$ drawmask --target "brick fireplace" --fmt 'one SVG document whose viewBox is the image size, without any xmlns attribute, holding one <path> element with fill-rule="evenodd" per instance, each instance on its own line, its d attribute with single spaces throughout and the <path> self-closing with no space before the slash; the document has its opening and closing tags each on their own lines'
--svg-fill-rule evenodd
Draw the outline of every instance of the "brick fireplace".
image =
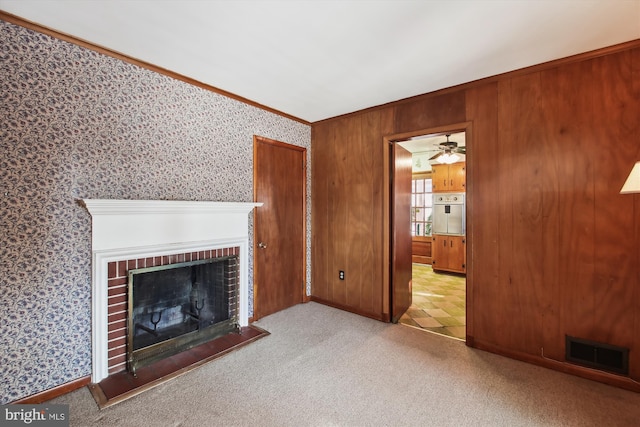
<svg viewBox="0 0 640 427">
<path fill-rule="evenodd" d="M 240 251 L 239 246 L 206 250 L 161 256 L 114 261 L 108 263 L 108 294 L 107 311 L 108 321 L 107 325 L 108 331 L 108 371 L 109 375 L 125 370 L 127 366 L 127 335 L 128 299 L 128 286 L 129 272 L 134 270 L 157 267 L 179 265 L 192 262 L 218 259 L 230 256 L 238 256 Z"/>
<path fill-rule="evenodd" d="M 235 255 L 238 259 L 238 325 L 248 326 L 248 214 L 261 203 L 243 203 L 176 201 L 106 200 L 88 199 L 84 202 L 92 217 L 92 382 L 97 383 L 111 375 L 126 369 L 127 319 L 127 277 L 130 270 L 168 265 Z"/>
</svg>

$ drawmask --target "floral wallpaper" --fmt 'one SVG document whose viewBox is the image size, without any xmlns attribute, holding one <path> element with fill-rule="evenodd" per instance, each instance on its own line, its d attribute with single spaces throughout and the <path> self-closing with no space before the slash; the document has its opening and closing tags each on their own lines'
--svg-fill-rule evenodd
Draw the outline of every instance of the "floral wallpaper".
<svg viewBox="0 0 640 427">
<path fill-rule="evenodd" d="M 0 21 L 0 235 L 0 404 L 11 402 L 91 374 L 91 217 L 78 199 L 91 198 L 253 201 L 253 135 L 257 135 L 305 147 L 310 157 L 311 127 L 292 120 L 142 68 L 24 28 Z M 310 249 L 308 253 L 307 293 L 310 287 Z M 307 210 L 310 214 L 310 175 L 309 171 Z M 310 221 L 307 217 L 308 243 L 310 247 Z"/>
</svg>

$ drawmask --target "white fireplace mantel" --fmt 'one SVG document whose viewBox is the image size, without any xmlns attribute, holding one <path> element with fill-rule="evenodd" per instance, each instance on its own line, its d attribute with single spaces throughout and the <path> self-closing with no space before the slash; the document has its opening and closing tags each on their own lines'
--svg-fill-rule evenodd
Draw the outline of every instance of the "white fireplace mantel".
<svg viewBox="0 0 640 427">
<path fill-rule="evenodd" d="M 83 199 L 84 203 L 92 217 L 92 380 L 95 384 L 108 376 L 108 262 L 126 259 L 167 255 L 179 252 L 191 252 L 236 246 L 240 248 L 240 269 L 239 292 L 240 296 L 239 321 L 241 326 L 248 326 L 248 214 L 263 203 L 138 200 Z"/>
</svg>

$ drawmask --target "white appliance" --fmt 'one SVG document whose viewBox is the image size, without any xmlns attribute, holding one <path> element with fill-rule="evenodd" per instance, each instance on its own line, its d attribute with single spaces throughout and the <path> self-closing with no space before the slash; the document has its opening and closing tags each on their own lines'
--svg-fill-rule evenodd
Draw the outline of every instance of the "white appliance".
<svg viewBox="0 0 640 427">
<path fill-rule="evenodd" d="M 433 225 L 432 234 L 465 235 L 465 193 L 433 193 Z"/>
</svg>

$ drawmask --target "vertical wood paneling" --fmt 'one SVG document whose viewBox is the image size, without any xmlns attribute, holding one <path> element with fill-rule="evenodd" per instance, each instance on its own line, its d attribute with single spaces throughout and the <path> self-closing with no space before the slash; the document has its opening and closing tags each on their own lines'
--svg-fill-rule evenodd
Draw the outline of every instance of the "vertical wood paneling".
<svg viewBox="0 0 640 427">
<path fill-rule="evenodd" d="M 315 152 L 314 165 L 318 175 L 314 180 L 319 183 L 313 192 L 318 191 L 318 196 L 314 198 L 313 213 L 326 216 L 327 220 L 313 222 L 325 230 L 316 234 L 320 238 L 312 243 L 318 252 L 311 257 L 320 264 L 314 264 L 314 286 L 311 292 L 315 298 L 362 313 L 381 318 L 383 313 L 382 266 L 382 156 L 381 113 L 376 111 L 318 125 L 314 137 Z M 345 271 L 345 280 L 338 280 L 339 270 Z"/>
<path fill-rule="evenodd" d="M 362 145 L 361 149 L 366 153 L 363 157 L 364 161 L 363 181 L 367 183 L 367 202 L 359 206 L 363 222 L 365 244 L 362 250 L 363 267 L 361 272 L 360 293 L 360 300 L 359 304 L 363 311 L 374 313 L 382 313 L 382 292 L 381 288 L 382 280 L 382 272 L 380 259 L 382 247 L 382 235 L 380 231 L 382 226 L 381 208 L 383 204 L 382 197 L 382 173 L 380 173 L 382 166 L 382 145 L 380 111 L 365 113 L 361 120 Z"/>
<path fill-rule="evenodd" d="M 494 325 L 501 320 L 501 314 L 495 310 L 475 309 L 489 306 L 495 301 L 499 270 L 497 241 L 500 228 L 497 214 L 498 208 L 497 187 L 499 170 L 498 165 L 497 112 L 497 84 L 490 84 L 467 91 L 466 96 L 466 110 L 467 120 L 473 122 L 472 134 L 467 136 L 468 192 L 467 196 L 468 210 L 473 209 L 468 217 L 468 236 L 471 229 L 471 246 L 468 251 L 472 259 L 480 262 L 477 267 L 472 266 L 467 275 L 467 339 L 473 339 L 476 334 L 496 340 Z"/>
<path fill-rule="evenodd" d="M 353 262 L 350 252 L 351 241 L 347 237 L 350 229 L 349 216 L 351 193 L 354 183 L 354 178 L 349 172 L 351 158 L 355 157 L 354 140 L 360 138 L 358 122 L 354 120 L 344 119 L 337 122 L 332 140 L 333 156 L 333 167 L 331 171 L 329 190 L 329 215 L 331 219 L 331 226 L 329 246 L 331 255 L 327 274 L 330 285 L 330 300 L 341 305 L 347 305 L 346 282 L 352 280 L 350 266 Z M 342 269 L 348 277 L 344 280 L 338 280 L 338 273 Z"/>
<path fill-rule="evenodd" d="M 533 73 L 500 85 L 499 111 L 501 123 L 498 136 L 500 181 L 498 190 L 500 203 L 499 216 L 500 223 L 509 233 L 501 232 L 499 240 L 500 283 L 504 288 L 501 293 L 500 309 L 505 319 L 518 318 L 518 322 L 514 322 L 499 336 L 500 344 L 515 350 L 530 353 L 538 353 L 541 343 L 541 314 L 539 310 L 539 300 L 542 290 L 540 263 L 542 252 L 539 238 L 542 206 L 540 184 L 541 164 L 536 152 L 540 139 L 539 125 L 540 121 L 540 83 L 539 74 Z"/>
<path fill-rule="evenodd" d="M 518 190 L 513 188 L 513 174 L 516 164 L 514 158 L 514 140 L 512 129 L 513 120 L 511 118 L 512 95 L 511 80 L 498 83 L 498 115 L 500 119 L 497 133 L 498 145 L 497 162 L 498 180 L 494 195 L 498 200 L 498 209 L 496 214 L 501 227 L 497 237 L 498 241 L 498 281 L 494 294 L 496 298 L 490 305 L 496 312 L 497 319 L 520 319 L 517 307 L 513 305 L 513 279 L 511 273 L 514 268 L 512 256 L 515 249 L 513 239 L 513 193 Z M 515 340 L 513 322 L 510 322 L 508 327 L 493 332 L 487 339 L 501 347 L 512 348 Z M 486 339 L 482 336 L 477 337 L 481 339 Z M 481 261 L 475 264 L 480 265 Z"/>
<path fill-rule="evenodd" d="M 591 267 L 594 254 L 593 229 L 593 201 L 590 191 L 593 181 L 593 162 L 588 150 L 583 145 L 584 135 L 590 133 L 586 129 L 591 104 L 587 99 L 589 92 L 584 86 L 584 77 L 590 75 L 589 63 L 580 63 L 557 70 L 546 71 L 541 74 L 543 99 L 544 133 L 541 155 L 544 163 L 543 188 L 544 186 L 542 241 L 544 249 L 542 271 L 546 289 L 545 300 L 541 307 L 543 314 L 543 347 L 545 357 L 560 360 L 564 359 L 564 338 L 570 325 L 581 325 L 587 328 L 591 327 L 584 314 L 593 308 L 593 301 L 586 289 L 590 288 L 592 282 Z M 566 285 L 579 278 L 580 288 Z M 573 304 L 579 304 L 582 311 L 572 311 Z M 579 185 L 579 193 L 569 189 L 575 186 L 576 180 Z M 581 332 L 574 328 L 572 335 Z"/>
<path fill-rule="evenodd" d="M 562 165 L 558 159 L 562 159 L 563 151 L 555 137 L 558 119 L 566 117 L 570 112 L 571 105 L 567 104 L 564 99 L 556 94 L 562 93 L 564 72 L 561 77 L 556 69 L 541 74 L 542 111 L 545 119 L 541 125 L 544 135 L 540 142 L 541 150 L 540 154 L 544 167 L 541 179 L 543 190 L 543 222 L 540 232 L 540 237 L 544 250 L 541 260 L 542 279 L 546 289 L 546 297 L 541 308 L 542 316 L 542 353 L 546 357 L 557 360 L 564 360 L 564 319 L 562 315 L 562 296 L 561 285 L 558 272 L 562 267 L 563 263 L 560 251 L 560 233 L 561 223 L 559 211 L 559 169 Z"/>
<path fill-rule="evenodd" d="M 634 320 L 632 329 L 634 354 L 630 362 L 630 376 L 636 380 L 640 379 L 640 355 L 638 355 L 640 347 L 640 290 L 638 286 L 634 286 L 633 306 Z M 631 74 L 633 100 L 640 100 L 640 49 L 631 50 L 632 57 L 631 58 L 632 67 Z M 634 202 L 632 207 L 633 211 L 634 224 L 632 234 L 634 242 L 640 242 L 640 200 L 640 193 L 633 195 Z M 631 283 L 640 283 L 640 245 L 635 244 L 633 249 L 635 254 L 635 272 L 627 278 Z M 632 151 L 632 160 L 640 161 L 640 143 L 638 143 L 634 154 Z M 640 141 L 640 130 L 637 130 L 631 138 L 636 141 Z M 635 110 L 636 117 L 640 117 L 640 107 L 636 103 Z M 634 121 L 634 126 L 640 126 L 639 121 Z M 622 171 L 630 171 L 629 165 Z"/>
<path fill-rule="evenodd" d="M 312 153 L 312 169 L 314 173 L 312 179 L 312 226 L 311 230 L 312 234 L 311 250 L 312 264 L 311 272 L 312 276 L 312 295 L 325 300 L 329 300 L 329 283 L 325 277 L 329 261 L 329 234 L 330 230 L 329 223 L 330 217 L 328 213 L 329 199 L 329 175 L 326 171 L 332 165 L 330 152 L 332 148 L 330 135 L 331 127 L 326 125 L 315 126 L 312 131 L 312 143 L 311 147 Z"/>
<path fill-rule="evenodd" d="M 511 195 L 513 229 L 512 266 L 510 273 L 511 303 L 519 313 L 520 320 L 513 329 L 511 346 L 519 351 L 534 354 L 539 352 L 542 344 L 542 299 L 545 293 L 542 281 L 542 271 L 544 267 L 540 263 L 544 253 L 540 236 L 542 225 L 542 204 L 543 192 L 541 180 L 543 171 L 543 160 L 540 154 L 541 150 L 542 130 L 540 83 L 539 72 L 512 79 L 510 103 L 504 119 L 510 121 L 510 141 L 503 141 L 511 145 L 514 165 L 512 172 L 512 191 Z"/>
<path fill-rule="evenodd" d="M 385 175 L 385 170 L 390 174 L 389 164 L 385 162 L 385 153 L 389 151 L 388 143 L 380 141 L 380 146 L 378 162 L 378 170 L 380 173 L 377 190 L 379 195 L 380 202 L 378 211 L 380 220 L 379 239 L 379 244 L 381 248 L 380 255 L 380 269 L 382 308 L 383 318 L 389 319 L 391 315 L 391 289 L 385 284 L 389 283 L 390 271 L 390 265 L 389 261 L 390 248 L 384 242 L 388 241 L 390 230 L 384 227 L 385 222 L 389 214 L 386 203 L 386 199 L 390 198 L 389 188 L 385 188 L 386 184 Z M 395 110 L 390 107 L 380 111 L 380 123 L 381 137 L 393 133 L 394 126 Z"/>
<path fill-rule="evenodd" d="M 362 311 L 373 312 L 372 298 L 373 290 L 371 282 L 374 265 L 374 247 L 372 243 L 372 234 L 373 212 L 371 208 L 374 204 L 373 187 L 375 172 L 373 168 L 375 153 L 369 132 L 375 132 L 377 121 L 368 114 L 361 115 L 358 143 L 354 150 L 356 157 L 354 161 L 356 166 L 351 172 L 360 177 L 353 189 L 354 199 L 352 200 L 353 206 L 351 210 L 354 216 L 348 223 L 355 225 L 352 231 L 352 242 L 356 243 L 352 249 L 361 256 L 353 258 L 355 265 L 351 268 L 352 274 L 356 275 L 347 290 L 348 294 L 348 304 L 358 306 Z"/>
<path fill-rule="evenodd" d="M 640 49 L 635 49 L 512 76 L 501 76 L 497 82 L 436 96 L 428 96 L 319 124 L 314 129 L 326 128 L 313 144 L 328 144 L 326 149 L 313 148 L 324 156 L 314 159 L 314 181 L 326 181 L 326 189 L 314 187 L 314 205 L 326 197 L 327 207 L 314 206 L 314 214 L 328 215 L 326 220 L 314 218 L 314 225 L 330 228 L 323 241 L 329 248 L 312 256 L 320 262 L 326 262 L 325 273 L 318 275 L 314 261 L 314 278 L 328 281 L 330 292 L 323 293 L 314 285 L 314 295 L 331 302 L 346 303 L 357 312 L 373 306 L 373 294 L 382 293 L 382 310 L 389 310 L 388 289 L 383 289 L 386 271 L 383 264 L 380 275 L 369 270 L 370 264 L 384 260 L 387 249 L 358 223 L 350 233 L 348 223 L 366 218 L 370 227 L 381 227 L 384 181 L 365 169 L 372 168 L 383 176 L 383 149 L 369 158 L 371 144 L 382 136 L 465 122 L 472 122 L 468 159 L 470 166 L 468 197 L 472 202 L 469 213 L 471 236 L 469 281 L 472 285 L 470 331 L 473 343 L 509 354 L 564 361 L 564 334 L 631 347 L 631 377 L 640 380 L 640 292 L 637 285 L 640 278 L 640 196 L 617 194 L 633 163 L 640 158 Z M 357 287 L 350 283 L 345 296 L 335 289 L 333 277 L 344 263 L 359 276 Z M 351 182 L 350 190 L 339 189 Z M 380 237 L 388 230 L 377 230 Z M 314 236 L 323 234 L 314 229 Z"/>
<path fill-rule="evenodd" d="M 414 101 L 401 104 L 395 107 L 395 133 L 409 132 L 424 129 L 455 123 L 460 123 L 465 121 L 465 95 L 464 91 L 455 92 L 431 97 L 421 98 Z"/>
<path fill-rule="evenodd" d="M 595 299 L 594 262 L 596 247 L 594 223 L 595 209 L 594 194 L 596 158 L 592 133 L 594 100 L 592 94 L 592 62 L 588 61 L 567 66 L 560 70 L 560 86 L 554 94 L 549 94 L 548 99 L 556 98 L 556 108 L 553 116 L 547 115 L 547 119 L 553 123 L 553 132 L 548 136 L 561 148 L 556 165 L 558 176 L 558 204 L 559 236 L 557 242 L 545 242 L 546 246 L 556 244 L 560 247 L 558 254 L 560 262 L 557 272 L 552 272 L 559 279 L 562 322 L 564 334 L 586 338 L 593 337 L 594 320 L 593 313 L 597 303 Z"/>
<path fill-rule="evenodd" d="M 373 248 L 370 241 L 371 209 L 372 203 L 371 192 L 373 171 L 371 169 L 373 153 L 369 146 L 368 141 L 363 136 L 363 117 L 359 116 L 356 120 L 351 120 L 349 131 L 351 137 L 348 142 L 347 159 L 345 166 L 345 173 L 348 177 L 350 183 L 344 194 L 348 197 L 347 226 L 342 235 L 349 236 L 348 252 L 344 254 L 348 261 L 345 285 L 345 304 L 349 306 L 358 307 L 362 310 L 370 308 L 370 301 L 365 301 L 364 291 L 368 293 L 363 287 L 368 287 L 369 271 L 373 257 Z"/>
<path fill-rule="evenodd" d="M 595 266 L 594 296 L 597 303 L 593 314 L 594 322 L 593 339 L 634 349 L 634 330 L 630 326 L 634 321 L 634 310 L 636 306 L 637 286 L 629 286 L 628 278 L 633 276 L 638 267 L 634 249 L 639 243 L 628 238 L 634 224 L 633 197 L 618 194 L 626 178 L 625 173 L 637 159 L 640 143 L 637 136 L 640 129 L 638 118 L 640 114 L 638 93 L 634 91 L 633 81 L 628 77 L 632 74 L 632 52 L 629 51 L 593 60 L 593 96 L 595 108 L 592 124 L 593 150 L 597 159 L 595 166 L 595 219 L 594 228 L 597 251 L 594 262 Z"/>
</svg>

